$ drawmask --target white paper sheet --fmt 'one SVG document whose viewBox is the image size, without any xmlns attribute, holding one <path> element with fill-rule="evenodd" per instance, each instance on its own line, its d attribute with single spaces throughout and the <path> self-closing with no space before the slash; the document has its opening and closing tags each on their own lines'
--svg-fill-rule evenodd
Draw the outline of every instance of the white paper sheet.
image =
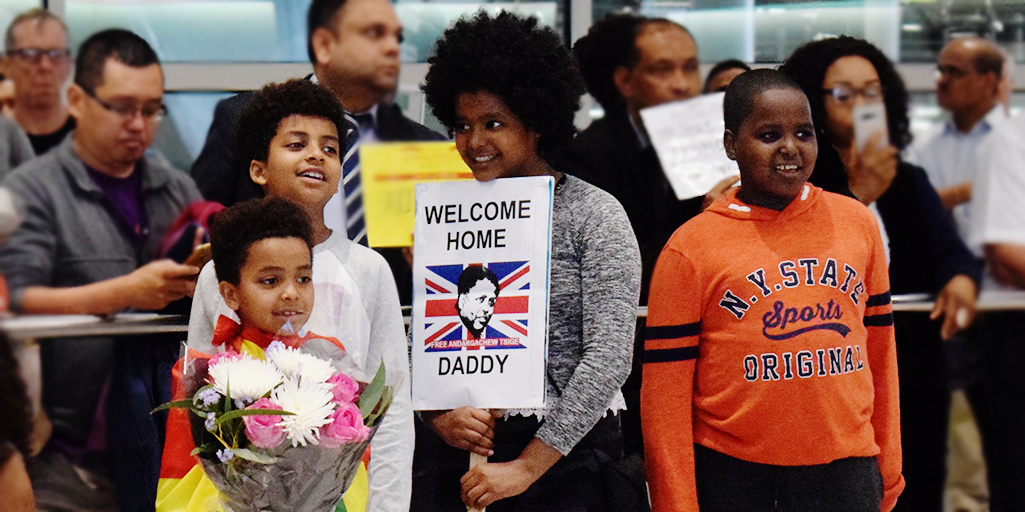
<svg viewBox="0 0 1025 512">
<path fill-rule="evenodd" d="M 690 100 L 665 104 L 645 109 L 640 112 L 650 139 L 658 156 L 664 171 L 678 198 L 682 200 L 706 194 L 716 183 L 730 176 L 739 175 L 739 170 L 735 162 L 727 158 L 723 146 L 724 125 L 722 108 L 724 93 L 717 93 L 698 97 Z"/>
</svg>

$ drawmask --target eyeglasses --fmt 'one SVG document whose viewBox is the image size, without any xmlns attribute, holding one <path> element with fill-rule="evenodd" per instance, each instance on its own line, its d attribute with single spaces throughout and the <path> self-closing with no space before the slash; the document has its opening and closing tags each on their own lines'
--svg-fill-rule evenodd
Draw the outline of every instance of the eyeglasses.
<svg viewBox="0 0 1025 512">
<path fill-rule="evenodd" d="M 845 105 L 852 103 L 855 97 L 860 95 L 869 103 L 873 103 L 882 101 L 883 93 L 883 87 L 879 84 L 875 84 L 869 85 L 863 88 L 855 88 L 845 84 L 840 84 L 830 89 L 823 89 L 823 93 L 831 96 L 837 103 Z"/>
<path fill-rule="evenodd" d="M 19 49 L 11 49 L 6 51 L 6 55 L 14 57 L 15 56 L 23 60 L 36 64 L 40 63 L 44 55 L 48 57 L 53 62 L 64 62 L 70 58 L 71 53 L 69 49 L 50 49 L 28 48 L 23 48 Z"/>
<path fill-rule="evenodd" d="M 156 123 L 160 121 L 166 116 L 167 112 L 166 106 L 162 104 L 156 106 L 150 105 L 139 107 L 131 103 L 124 103 L 110 104 L 96 96 L 94 92 L 82 89 L 90 97 L 106 110 L 114 113 L 121 117 L 125 122 L 135 118 L 137 113 L 141 115 L 144 121 Z"/>
</svg>

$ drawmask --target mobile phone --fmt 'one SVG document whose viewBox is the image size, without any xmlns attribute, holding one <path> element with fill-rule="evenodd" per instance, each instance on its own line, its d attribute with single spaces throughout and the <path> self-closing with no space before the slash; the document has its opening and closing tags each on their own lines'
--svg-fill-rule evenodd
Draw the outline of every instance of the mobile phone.
<svg viewBox="0 0 1025 512">
<path fill-rule="evenodd" d="M 202 269 L 212 258 L 211 247 L 209 243 L 205 243 L 195 247 L 193 251 L 183 264 L 196 267 Z"/>
<path fill-rule="evenodd" d="M 889 145 L 889 140 L 885 107 L 884 103 L 878 102 L 879 103 L 865 104 L 855 106 L 852 111 L 853 121 L 853 125 L 856 147 L 859 152 L 864 150 L 871 137 L 879 132 L 882 132 L 882 136 L 878 142 L 878 147 L 884 147 Z"/>
</svg>

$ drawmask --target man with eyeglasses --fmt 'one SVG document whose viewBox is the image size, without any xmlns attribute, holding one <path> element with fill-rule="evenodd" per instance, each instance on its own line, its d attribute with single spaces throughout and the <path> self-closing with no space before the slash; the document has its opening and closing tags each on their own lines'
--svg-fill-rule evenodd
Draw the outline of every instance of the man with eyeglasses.
<svg viewBox="0 0 1025 512">
<path fill-rule="evenodd" d="M 968 203 L 972 196 L 971 159 L 978 144 L 992 129 L 1005 121 L 1007 117 L 1002 106 L 998 103 L 1004 56 L 995 44 L 983 38 L 962 38 L 953 40 L 942 49 L 937 62 L 937 101 L 942 108 L 950 112 L 952 118 L 943 125 L 941 132 L 931 139 L 915 146 L 909 154 L 910 159 L 925 169 L 945 206 L 952 214 L 962 238 L 967 240 L 970 224 Z"/>
<path fill-rule="evenodd" d="M 82 44 L 77 55 L 74 82 L 68 91 L 68 108 L 78 126 L 59 146 L 13 171 L 2 184 L 25 203 L 26 219 L 0 250 L 0 270 L 7 278 L 11 294 L 11 310 L 20 314 L 110 314 L 128 310 L 157 310 L 193 293 L 197 268 L 154 258 L 163 235 L 188 204 L 202 199 L 190 176 L 144 157 L 164 114 L 162 69 L 152 48 L 138 36 L 125 30 L 108 30 L 93 35 Z M 152 510 L 156 494 L 161 443 L 157 421 L 148 412 L 170 396 L 157 383 L 170 380 L 170 368 L 179 353 L 174 340 L 150 335 L 146 339 L 64 338 L 41 341 L 44 411 L 53 424 L 53 435 L 32 466 L 32 479 L 40 510 Z"/>
<path fill-rule="evenodd" d="M 61 19 L 43 8 L 35 8 L 16 16 L 7 29 L 5 39 L 5 52 L 0 64 L 0 70 L 13 81 L 15 89 L 15 101 L 14 120 L 27 134 L 36 155 L 41 155 L 59 144 L 75 126 L 75 119 L 70 115 L 62 97 L 63 88 L 71 72 L 71 58 L 66 27 Z"/>
</svg>

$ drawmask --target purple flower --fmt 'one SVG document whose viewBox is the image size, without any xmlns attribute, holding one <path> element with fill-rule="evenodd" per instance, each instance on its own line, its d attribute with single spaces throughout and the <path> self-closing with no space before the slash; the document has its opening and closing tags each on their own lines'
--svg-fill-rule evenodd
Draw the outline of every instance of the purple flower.
<svg viewBox="0 0 1025 512">
<path fill-rule="evenodd" d="M 222 395 L 212 388 L 207 388 L 199 393 L 197 396 L 203 405 L 203 406 L 208 407 L 216 403 L 221 399 Z"/>
<path fill-rule="evenodd" d="M 231 449 L 225 448 L 216 452 L 217 457 L 222 463 L 226 463 L 234 457 L 234 453 Z"/>
<path fill-rule="evenodd" d="M 243 416 L 243 421 L 246 427 L 245 431 L 246 435 L 253 445 L 260 448 L 269 449 L 279 446 L 285 440 L 286 432 L 279 424 L 282 420 L 281 415 L 269 415 L 261 414 Z M 267 398 L 261 398 L 246 409 L 267 409 L 282 410 L 282 408 Z"/>
<path fill-rule="evenodd" d="M 353 379 L 343 374 L 335 374 L 326 381 L 328 384 L 332 385 L 332 392 L 335 401 L 341 404 L 355 401 L 358 395 L 359 389 L 359 384 Z"/>
<path fill-rule="evenodd" d="M 210 432 L 214 432 L 216 425 L 216 414 L 213 412 L 208 412 L 205 422 L 205 428 Z"/>
<path fill-rule="evenodd" d="M 335 447 L 351 442 L 364 441 L 369 434 L 369 429 L 364 424 L 362 416 L 357 406 L 349 401 L 340 404 L 330 417 L 332 422 L 321 428 L 320 442 L 322 446 L 330 448 Z"/>
</svg>

